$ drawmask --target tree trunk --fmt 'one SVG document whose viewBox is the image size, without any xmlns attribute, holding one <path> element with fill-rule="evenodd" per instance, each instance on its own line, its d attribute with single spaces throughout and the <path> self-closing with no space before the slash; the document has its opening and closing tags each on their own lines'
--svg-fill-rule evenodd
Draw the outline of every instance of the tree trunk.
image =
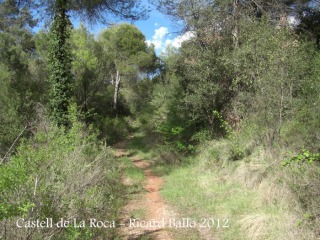
<svg viewBox="0 0 320 240">
<path fill-rule="evenodd" d="M 279 117 L 279 121 L 278 134 L 279 144 L 281 140 L 281 129 L 283 121 L 283 116 L 284 100 L 284 88 L 282 83 L 281 86 L 281 93 L 280 102 Z"/>
<path fill-rule="evenodd" d="M 238 48 L 239 42 L 239 32 L 238 19 L 239 21 L 238 12 L 238 0 L 233 0 L 232 7 L 233 5 L 233 24 L 234 26 L 232 30 L 232 35 L 234 47 L 235 49 Z"/>
<path fill-rule="evenodd" d="M 115 89 L 114 94 L 113 105 L 113 109 L 115 116 L 117 113 L 118 96 L 120 87 L 120 83 L 121 77 L 119 71 L 117 71 L 116 74 L 116 78 L 114 84 Z"/>
<path fill-rule="evenodd" d="M 56 6 L 54 20 L 51 26 L 50 32 L 51 36 L 49 46 L 49 66 L 51 86 L 50 97 L 50 113 L 57 125 L 62 126 L 60 125 L 69 126 L 68 113 L 69 102 L 71 98 L 71 85 L 72 81 L 71 66 L 71 52 L 68 40 L 70 36 L 70 22 L 69 18 L 67 14 L 67 0 L 56 0 Z"/>
</svg>

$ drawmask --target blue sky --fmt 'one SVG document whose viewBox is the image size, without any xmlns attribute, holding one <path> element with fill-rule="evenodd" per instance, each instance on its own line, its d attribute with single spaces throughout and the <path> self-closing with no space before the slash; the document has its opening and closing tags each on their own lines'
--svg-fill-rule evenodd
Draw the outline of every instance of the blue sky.
<svg viewBox="0 0 320 240">
<path fill-rule="evenodd" d="M 155 49 L 158 55 L 165 50 L 166 46 L 170 44 L 175 47 L 180 47 L 182 41 L 188 38 L 190 34 L 179 35 L 181 28 L 177 23 L 173 23 L 168 16 L 165 15 L 158 11 L 155 6 L 151 5 L 147 0 L 142 0 L 143 5 L 151 10 L 148 20 L 138 21 L 134 23 L 143 33 L 146 37 L 147 43 L 149 44 L 153 43 L 155 45 Z M 106 28 L 106 26 L 99 24 L 92 26 L 87 26 L 90 32 L 96 35 L 102 30 Z M 79 25 L 79 22 L 74 22 L 75 26 Z"/>
<path fill-rule="evenodd" d="M 148 0 L 142 0 L 142 3 L 145 7 L 150 9 L 149 17 L 147 20 L 139 21 L 133 23 L 140 29 L 145 36 L 148 44 L 155 44 L 155 50 L 158 55 L 165 50 L 168 45 L 172 45 L 174 47 L 179 48 L 184 40 L 188 39 L 193 35 L 189 32 L 190 33 L 178 34 L 181 30 L 181 25 L 171 21 L 169 17 L 163 14 L 156 9 L 157 8 L 149 3 L 148 4 Z M 86 24 L 87 29 L 93 34 L 97 36 L 100 31 L 104 30 L 107 26 L 101 24 L 89 25 L 91 24 Z M 72 18 L 71 20 L 73 24 L 76 28 L 80 26 L 80 21 Z M 42 28 L 43 23 L 41 23 L 33 30 L 36 32 Z M 125 21 L 116 22 L 116 19 L 110 19 L 110 21 L 118 23 L 124 22 Z"/>
</svg>

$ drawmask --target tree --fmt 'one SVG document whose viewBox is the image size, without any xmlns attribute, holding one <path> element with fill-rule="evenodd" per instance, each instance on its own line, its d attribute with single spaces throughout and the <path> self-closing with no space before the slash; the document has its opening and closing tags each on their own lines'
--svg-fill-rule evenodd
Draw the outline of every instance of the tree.
<svg viewBox="0 0 320 240">
<path fill-rule="evenodd" d="M 66 1 L 64 0 L 57 0 L 55 8 L 56 10 L 53 22 L 50 29 L 49 61 L 49 67 L 51 87 L 50 98 L 50 112 L 53 118 L 59 126 L 63 125 L 67 126 L 68 122 L 68 108 L 71 95 L 72 76 L 71 71 L 71 52 L 69 39 L 70 35 L 70 31 L 71 24 L 69 18 L 67 14 Z"/>
<path fill-rule="evenodd" d="M 233 65 L 236 74 L 232 84 L 235 93 L 232 102 L 233 107 L 239 114 L 252 123 L 257 124 L 256 134 L 260 141 L 271 147 L 276 143 L 280 143 L 283 135 L 283 129 L 286 123 L 294 119 L 301 81 L 311 73 L 309 65 L 310 60 L 306 53 L 306 49 L 303 44 L 298 41 L 290 29 L 276 28 L 266 20 L 249 22 L 243 24 L 242 45 L 228 56 L 225 57 L 226 60 L 225 65 Z"/>
<path fill-rule="evenodd" d="M 308 37 L 306 38 L 312 39 L 314 40 L 318 48 L 320 49 L 320 30 L 319 23 L 320 15 L 319 6 L 318 8 L 314 8 L 307 6 L 302 8 L 299 12 L 299 23 L 296 28 L 297 33 L 301 34 L 302 33 Z"/>
<path fill-rule="evenodd" d="M 58 125 L 68 125 L 67 114 L 68 116 L 68 108 L 71 96 L 72 79 L 71 68 L 71 59 L 69 41 L 71 24 L 69 18 L 69 14 L 73 14 L 85 18 L 90 21 L 102 20 L 106 21 L 110 14 L 122 18 L 137 20 L 144 17 L 146 12 L 138 9 L 139 1 L 132 0 L 126 1 L 115 1 L 111 0 L 99 1 L 62 0 L 40 1 L 25 0 L 20 2 L 21 5 L 27 5 L 34 8 L 42 10 L 49 16 L 53 16 L 54 20 L 51 27 L 51 40 L 49 56 L 49 65 L 51 84 L 50 112 L 53 118 Z"/>
<path fill-rule="evenodd" d="M 260 20 L 264 17 L 270 19 L 275 25 L 284 26 L 288 26 L 288 16 L 294 17 L 298 20 L 304 17 L 300 16 L 306 13 L 306 6 L 315 5 L 314 1 L 302 0 L 221 0 L 217 1 L 197 0 L 152 0 L 159 10 L 175 20 L 183 24 L 183 31 L 193 31 L 202 45 L 205 45 L 207 40 L 218 37 L 231 38 L 234 48 L 237 48 L 241 42 L 241 34 L 240 21 L 247 19 L 255 19 Z"/>
<path fill-rule="evenodd" d="M 105 45 L 104 49 L 106 56 L 109 60 L 109 68 L 113 69 L 110 76 L 112 84 L 114 85 L 113 109 L 115 114 L 117 113 L 118 101 L 121 80 L 122 78 L 126 79 L 137 80 L 137 73 L 140 71 L 147 71 L 152 70 L 156 60 L 154 52 L 146 45 L 144 36 L 139 29 L 132 25 L 128 24 L 120 24 L 112 27 L 103 32 L 100 37 L 100 41 Z"/>
<path fill-rule="evenodd" d="M 16 1 L 10 0 L 5 0 L 0 3 L 0 46 L 1 50 L 0 61 L 8 67 L 11 72 L 15 75 L 16 80 L 27 73 L 27 59 L 34 50 L 35 47 L 33 39 L 32 40 L 33 35 L 30 29 L 36 25 L 37 21 L 33 19 L 28 9 L 26 8 L 19 8 Z"/>
<path fill-rule="evenodd" d="M 28 70 L 28 61 L 31 57 L 35 49 L 35 44 L 33 40 L 33 35 L 30 29 L 35 26 L 36 22 L 32 17 L 28 9 L 24 8 L 20 9 L 15 1 L 7 0 L 0 3 L 0 47 L 1 51 L 0 60 L 2 64 L 6 65 L 11 74 L 12 79 L 17 90 L 22 96 L 28 90 L 27 81 L 29 73 Z"/>
<path fill-rule="evenodd" d="M 34 116 L 34 102 L 38 94 L 37 90 L 38 84 L 33 79 L 30 72 L 30 60 L 33 56 L 35 49 L 35 45 L 31 28 L 34 27 L 37 21 L 33 19 L 27 8 L 19 8 L 16 1 L 10 0 L 0 1 L 0 48 L 1 52 L 0 57 L 0 81 L 1 85 L 0 96 L 0 155 L 2 156 L 10 150 L 12 151 L 17 144 L 13 144 L 21 131 L 30 122 Z"/>
<path fill-rule="evenodd" d="M 71 34 L 72 52 L 72 56 L 73 60 L 72 65 L 72 72 L 74 76 L 74 89 L 73 91 L 78 105 L 85 116 L 85 120 L 87 123 L 91 122 L 95 114 L 106 116 L 112 114 L 111 97 L 110 93 L 111 83 L 106 80 L 110 75 L 109 65 L 104 62 L 108 61 L 103 52 L 103 47 L 99 42 L 95 40 L 93 35 L 88 32 L 84 25 L 81 25 L 79 29 L 74 29 Z"/>
<path fill-rule="evenodd" d="M 78 17 L 86 21 L 94 22 L 98 21 L 109 22 L 111 17 L 116 17 L 122 19 L 127 19 L 135 21 L 147 17 L 147 11 L 141 4 L 141 0 L 128 0 L 124 1 L 104 0 L 94 0 L 96 1 L 88 0 L 19 0 L 18 2 L 20 6 L 27 6 L 38 11 L 41 16 L 48 19 L 52 18 L 56 13 L 56 9 L 59 5 L 63 4 L 65 9 L 67 13 L 75 17 Z"/>
<path fill-rule="evenodd" d="M 187 114 L 186 123 L 209 128 L 212 134 L 218 135 L 221 124 L 213 114 L 213 110 L 220 112 L 221 116 L 235 129 L 239 129 L 240 120 L 244 118 L 250 119 L 258 125 L 258 132 L 263 134 L 260 138 L 270 146 L 281 140 L 284 125 L 293 118 L 295 98 L 303 75 L 307 76 L 308 70 L 306 62 L 311 60 L 306 58 L 305 49 L 299 45 L 299 39 L 295 39 L 292 29 L 288 27 L 287 16 L 297 13 L 300 8 L 297 3 L 306 4 L 311 1 L 277 1 L 271 0 L 241 1 L 233 0 L 211 1 L 193 1 L 159 0 L 155 1 L 160 10 L 177 20 L 181 20 L 185 25 L 185 30 L 194 32 L 194 37 L 183 44 L 178 53 L 179 59 L 176 70 L 180 92 L 180 110 L 184 109 Z M 170 82 L 172 76 L 167 76 L 165 81 Z"/>
<path fill-rule="evenodd" d="M 0 157 L 2 158 L 9 149 L 12 144 L 20 131 L 22 130 L 20 119 L 18 112 L 19 104 L 18 97 L 16 92 L 10 85 L 10 81 L 12 81 L 12 77 L 6 66 L 0 64 L 0 82 L 1 86 L 0 91 Z"/>
</svg>

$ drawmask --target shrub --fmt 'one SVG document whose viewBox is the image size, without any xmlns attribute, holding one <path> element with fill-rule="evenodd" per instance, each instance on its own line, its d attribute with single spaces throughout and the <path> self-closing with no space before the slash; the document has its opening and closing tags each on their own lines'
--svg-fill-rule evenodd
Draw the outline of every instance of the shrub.
<svg viewBox="0 0 320 240">
<path fill-rule="evenodd" d="M 72 128 L 66 133 L 64 129 L 53 126 L 47 122 L 42 122 L 37 125 L 35 134 L 32 139 L 24 141 L 19 147 L 16 155 L 12 157 L 8 163 L 0 165 L 0 235 L 7 239 L 45 239 L 53 237 L 57 239 L 88 239 L 98 235 L 106 239 L 112 239 L 115 233 L 114 229 L 82 228 L 17 228 L 16 221 L 20 217 L 33 220 L 51 218 L 55 224 L 62 218 L 66 220 L 83 220 L 87 221 L 91 218 L 106 220 L 115 220 L 119 202 L 120 187 L 117 166 L 110 149 L 103 144 L 97 142 L 96 136 L 83 131 L 84 125 L 73 118 Z"/>
<path fill-rule="evenodd" d="M 117 117 L 113 118 L 109 117 L 99 117 L 99 119 L 95 122 L 95 126 L 101 131 L 100 137 L 104 138 L 107 142 L 107 143 L 111 144 L 116 142 L 128 136 L 129 132 L 129 125 L 125 118 L 123 117 Z"/>
<path fill-rule="evenodd" d="M 307 227 L 311 229 L 319 236 L 320 218 L 319 214 L 320 204 L 320 168 L 318 162 L 311 164 L 308 160 L 309 157 L 305 157 L 305 152 L 299 156 L 303 156 L 303 160 L 297 160 L 301 157 L 294 157 L 293 161 L 286 165 L 284 172 L 286 173 L 283 177 L 286 182 L 290 188 L 302 209 L 298 223 L 302 227 Z"/>
<path fill-rule="evenodd" d="M 297 164 L 307 163 L 311 164 L 316 161 L 320 162 L 320 154 L 318 153 L 311 153 L 309 150 L 303 149 L 299 154 L 284 161 L 282 164 L 284 166 L 288 165 L 292 163 L 299 163 Z"/>
</svg>

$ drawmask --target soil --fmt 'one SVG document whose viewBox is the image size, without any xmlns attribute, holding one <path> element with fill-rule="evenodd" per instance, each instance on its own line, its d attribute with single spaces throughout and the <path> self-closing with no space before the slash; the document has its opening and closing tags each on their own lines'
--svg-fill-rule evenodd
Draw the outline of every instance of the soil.
<svg viewBox="0 0 320 240">
<path fill-rule="evenodd" d="M 121 142 L 114 146 L 116 149 L 116 156 L 118 157 L 127 156 L 133 163 L 137 167 L 143 170 L 145 175 L 145 184 L 144 188 L 146 192 L 142 194 L 140 193 L 133 193 L 137 196 L 130 197 L 132 198 L 123 209 L 120 223 L 121 227 L 120 230 L 121 238 L 129 240 L 136 239 L 170 240 L 174 239 L 172 235 L 166 226 L 170 219 L 174 217 L 174 213 L 165 202 L 163 198 L 161 197 L 160 192 L 163 182 L 162 177 L 156 175 L 151 171 L 152 162 L 143 160 L 133 156 L 129 157 L 129 153 L 125 150 L 125 142 Z M 139 219 L 134 216 L 132 216 L 134 212 L 141 212 L 143 216 Z M 126 178 L 123 178 L 123 184 L 130 184 Z"/>
<path fill-rule="evenodd" d="M 145 193 L 141 194 L 140 192 L 131 193 L 130 200 L 121 212 L 120 231 L 121 239 L 132 240 L 174 240 L 175 236 L 179 236 L 179 239 L 197 239 L 212 240 L 216 239 L 213 235 L 209 228 L 201 228 L 197 227 L 195 231 L 191 229 L 169 229 L 168 226 L 171 219 L 179 219 L 179 215 L 166 203 L 160 194 L 160 191 L 164 183 L 163 178 L 154 174 L 151 169 L 153 162 L 142 159 L 136 156 L 131 156 L 129 152 L 126 149 L 126 141 L 120 142 L 113 146 L 116 151 L 115 156 L 119 158 L 124 156 L 129 158 L 137 168 L 144 170 L 145 179 L 145 183 L 144 187 Z M 127 186 L 133 184 L 130 179 L 123 176 L 122 179 L 122 183 Z M 135 213 L 140 213 L 141 216 L 137 217 Z"/>
</svg>

